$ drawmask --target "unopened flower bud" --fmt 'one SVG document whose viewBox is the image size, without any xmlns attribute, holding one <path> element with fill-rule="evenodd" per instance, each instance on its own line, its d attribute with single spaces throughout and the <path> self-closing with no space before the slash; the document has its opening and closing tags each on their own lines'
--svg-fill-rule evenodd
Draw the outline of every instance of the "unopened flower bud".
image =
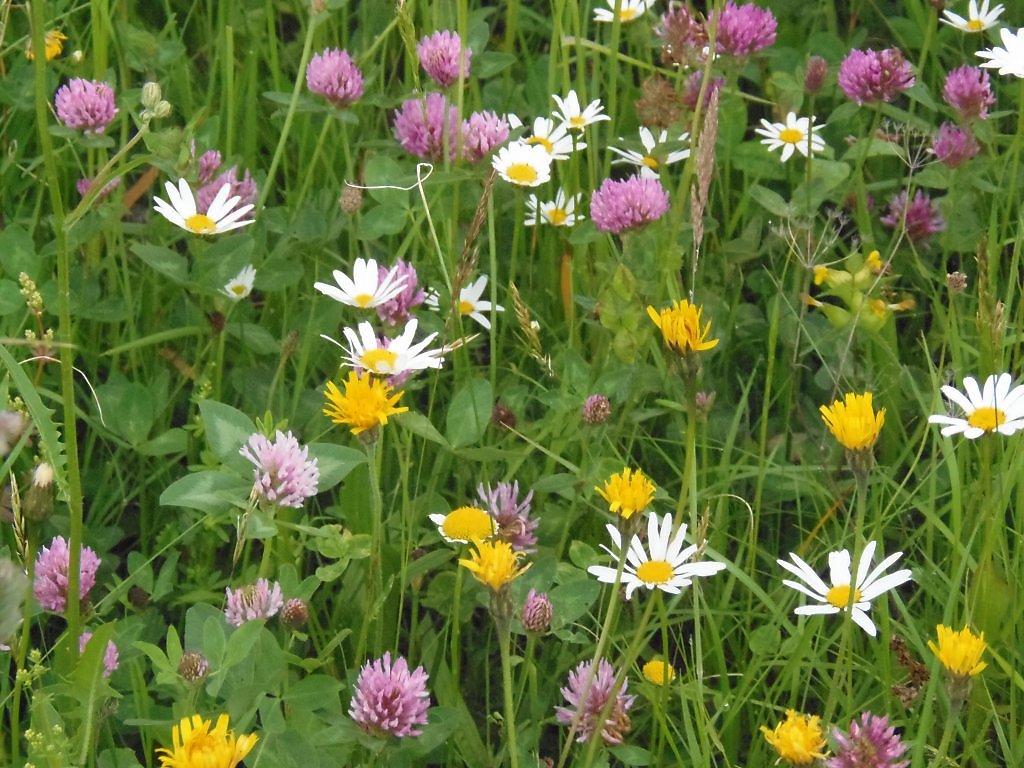
<svg viewBox="0 0 1024 768">
<path fill-rule="evenodd" d="M 155 110 L 157 106 L 162 99 L 162 91 L 160 86 L 157 82 L 149 81 L 144 84 L 142 90 L 141 101 L 144 108 L 150 110 Z"/>
<path fill-rule="evenodd" d="M 965 273 L 958 271 L 947 274 L 946 279 L 948 289 L 953 293 L 956 294 L 962 293 L 967 287 L 967 276 Z"/>
<path fill-rule="evenodd" d="M 76 66 L 80 65 L 84 60 L 84 53 L 80 49 L 76 49 L 69 57 L 72 64 Z"/>
<path fill-rule="evenodd" d="M 199 651 L 188 651 L 182 655 L 178 667 L 178 672 L 181 677 L 189 683 L 197 683 L 203 680 L 208 673 L 209 669 L 208 661 Z"/>
<path fill-rule="evenodd" d="M 345 214 L 352 215 L 356 213 L 361 209 L 363 197 L 363 191 L 359 187 L 349 186 L 347 183 L 342 190 L 339 200 L 339 206 Z"/>
<path fill-rule="evenodd" d="M 302 600 L 297 598 L 293 598 L 286 601 L 281 612 L 281 622 L 288 628 L 292 630 L 299 630 L 307 623 L 309 616 L 309 612 L 307 604 Z"/>
<path fill-rule="evenodd" d="M 168 117 L 171 114 L 172 110 L 170 103 L 165 100 L 160 100 L 152 112 L 152 114 L 155 119 L 160 119 Z"/>
<path fill-rule="evenodd" d="M 611 407 L 610 402 L 606 396 L 599 394 L 594 394 L 587 398 L 583 407 L 582 418 L 585 423 L 592 425 L 604 424 L 611 417 Z"/>
<path fill-rule="evenodd" d="M 714 405 L 716 397 L 716 392 L 705 392 L 701 391 L 696 393 L 695 398 L 695 402 L 698 418 L 704 420 Z"/>
<path fill-rule="evenodd" d="M 530 632 L 541 633 L 545 632 L 550 628 L 553 610 L 552 604 L 546 593 L 539 593 L 531 588 L 524 603 L 521 617 L 524 628 Z"/>
<path fill-rule="evenodd" d="M 807 93 L 812 95 L 820 91 L 824 84 L 828 71 L 828 64 L 826 60 L 819 56 L 811 56 L 808 60 L 806 69 L 804 86 Z"/>
<path fill-rule="evenodd" d="M 52 486 L 54 475 L 53 467 L 48 462 L 40 462 L 33 471 L 32 480 L 22 504 L 22 510 L 27 518 L 36 521 L 44 520 L 52 513 L 54 504 L 54 494 Z"/>
</svg>

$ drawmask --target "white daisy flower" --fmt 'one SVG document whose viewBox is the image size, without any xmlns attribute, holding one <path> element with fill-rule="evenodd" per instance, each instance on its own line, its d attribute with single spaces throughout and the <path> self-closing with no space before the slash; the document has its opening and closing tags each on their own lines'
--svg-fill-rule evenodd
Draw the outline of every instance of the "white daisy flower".
<svg viewBox="0 0 1024 768">
<path fill-rule="evenodd" d="M 499 149 L 498 153 L 492 157 L 492 166 L 504 180 L 518 186 L 535 187 L 547 182 L 550 178 L 552 157 L 543 145 L 529 145 L 522 141 L 516 141 Z"/>
<path fill-rule="evenodd" d="M 356 331 L 347 327 L 342 330 L 348 342 L 346 346 L 326 335 L 320 336 L 340 347 L 347 353 L 342 359 L 343 364 L 366 370 L 380 376 L 396 376 L 409 371 L 441 367 L 444 360 L 441 349 L 425 349 L 437 335 L 436 331 L 414 345 L 413 338 L 419 322 L 414 318 L 409 320 L 402 334 L 396 338 L 380 340 L 375 334 L 370 322 L 360 322 Z"/>
<path fill-rule="evenodd" d="M 226 182 L 217 192 L 206 213 L 198 213 L 195 198 L 186 179 L 180 179 L 177 188 L 170 180 L 164 184 L 170 204 L 159 197 L 154 197 L 154 209 L 168 220 L 177 226 L 195 234 L 210 235 L 223 233 L 253 223 L 254 219 L 241 219 L 255 207 L 252 203 L 235 208 L 240 200 L 239 196 L 229 197 L 232 185 Z"/>
<path fill-rule="evenodd" d="M 564 190 L 559 188 L 553 201 L 540 201 L 536 195 L 531 195 L 527 200 L 527 207 L 528 211 L 524 222 L 526 226 L 532 226 L 543 223 L 558 226 L 572 227 L 584 216 L 575 214 L 575 209 L 581 199 L 581 192 L 567 197 Z"/>
<path fill-rule="evenodd" d="M 987 433 L 996 432 L 1008 436 L 1024 428 L 1024 385 L 1012 387 L 1012 376 L 1008 373 L 988 376 L 982 389 L 973 377 L 965 377 L 963 381 L 964 393 L 951 386 L 941 386 L 942 393 L 963 411 L 965 417 L 959 418 L 941 414 L 928 416 L 929 423 L 945 425 L 941 431 L 942 436 L 962 434 L 969 439 L 975 439 Z"/>
<path fill-rule="evenodd" d="M 404 288 L 406 280 L 405 276 L 397 276 L 398 266 L 393 267 L 382 279 L 376 260 L 357 258 L 353 266 L 351 278 L 340 270 L 333 270 L 333 277 L 338 285 L 332 285 L 321 282 L 314 283 L 314 288 L 322 293 L 343 304 L 363 309 L 374 308 L 389 301 L 401 292 Z"/>
<path fill-rule="evenodd" d="M 1013 75 L 1020 78 L 1024 78 L 1024 28 L 1019 29 L 1015 34 L 1007 28 L 1003 28 L 999 31 L 1004 48 L 995 47 L 975 52 L 977 56 L 990 60 L 981 64 L 980 67 L 997 68 L 1000 75 Z"/>
<path fill-rule="evenodd" d="M 965 32 L 979 32 L 987 29 L 995 25 L 1004 8 L 1001 4 L 990 10 L 989 8 L 990 0 L 982 0 L 980 11 L 976 0 L 970 0 L 968 8 L 968 15 L 966 19 L 948 10 L 943 11 L 944 18 L 939 20 Z"/>
<path fill-rule="evenodd" d="M 689 148 L 672 151 L 667 153 L 659 151 L 659 147 L 669 142 L 667 130 L 662 130 L 657 139 L 649 128 L 641 126 L 639 130 L 640 143 L 644 149 L 643 153 L 633 150 L 608 147 L 612 153 L 619 155 L 619 159 L 613 160 L 613 164 L 626 163 L 636 166 L 640 169 L 640 176 L 646 178 L 659 178 L 659 172 L 662 166 L 672 164 L 688 158 L 690 154 Z M 684 132 L 674 141 L 682 143 L 688 140 L 689 134 Z M 620 142 L 625 140 L 620 136 Z"/>
<path fill-rule="evenodd" d="M 637 19 L 653 6 L 655 0 L 605 0 L 610 9 L 594 8 L 594 20 L 598 22 L 613 22 L 616 16 L 616 12 L 621 23 L 627 23 Z"/>
<path fill-rule="evenodd" d="M 575 90 L 570 90 L 567 96 L 563 99 L 557 95 L 552 96 L 558 107 L 558 111 L 553 113 L 567 128 L 582 131 L 584 127 L 598 121 L 612 119 L 607 114 L 603 114 L 603 106 L 598 98 L 590 102 L 586 108 L 582 109 Z"/>
<path fill-rule="evenodd" d="M 222 293 L 226 295 L 231 299 L 235 301 L 239 301 L 248 297 L 251 293 L 253 289 L 256 272 L 254 266 L 250 264 L 242 269 L 236 276 L 223 286 Z"/>
<path fill-rule="evenodd" d="M 726 568 L 726 564 L 708 561 L 688 562 L 700 547 L 694 544 L 684 548 L 687 525 L 682 523 L 674 534 L 672 514 L 667 514 L 659 521 L 658 515 L 652 514 L 648 516 L 647 551 L 639 534 L 630 539 L 620 583 L 626 587 L 626 600 L 630 599 L 633 592 L 641 586 L 651 589 L 657 588 L 671 594 L 678 594 L 682 588 L 690 585 L 693 578 L 712 575 Z M 601 547 L 617 561 L 622 557 L 622 544 L 621 535 L 616 525 L 608 524 L 607 529 L 615 546 L 615 551 L 602 544 Z M 587 570 L 602 583 L 614 583 L 618 568 L 594 565 Z"/>
<path fill-rule="evenodd" d="M 479 508 L 471 506 L 465 506 L 456 509 L 447 514 L 431 514 L 427 518 L 436 525 L 441 536 L 449 543 L 467 543 L 486 540 L 495 534 L 494 519 L 489 513 Z"/>
<path fill-rule="evenodd" d="M 762 128 L 755 128 L 754 132 L 765 137 L 761 142 L 771 150 L 782 148 L 781 161 L 785 162 L 793 155 L 794 151 L 799 151 L 803 156 L 808 157 L 808 134 L 810 134 L 810 153 L 816 153 L 824 150 L 826 146 L 823 139 L 815 133 L 822 126 L 813 124 L 813 116 L 809 118 L 803 117 L 797 118 L 795 113 L 789 111 L 784 123 L 773 123 L 761 118 Z"/>
<path fill-rule="evenodd" d="M 855 583 L 851 574 L 851 556 L 848 549 L 829 553 L 829 578 L 832 586 L 826 584 L 808 564 L 795 554 L 790 553 L 791 562 L 779 559 L 778 564 L 802 581 L 783 580 L 783 584 L 816 600 L 820 604 L 799 606 L 793 612 L 799 615 L 837 614 L 851 608 L 851 588 L 853 588 L 851 617 L 856 624 L 872 637 L 876 635 L 876 627 L 866 612 L 871 608 L 871 601 L 888 591 L 911 580 L 912 575 L 908 568 L 883 576 L 886 569 L 897 561 L 904 554 L 898 551 L 884 559 L 872 570 L 871 564 L 877 543 L 871 540 L 865 547 L 859 561 Z"/>
<path fill-rule="evenodd" d="M 567 126 L 563 123 L 557 123 L 549 118 L 539 117 L 534 120 L 532 135 L 522 141 L 528 145 L 540 145 L 546 150 L 553 160 L 566 160 L 573 151 L 586 148 L 586 143 L 579 141 L 574 142 L 573 137 L 569 134 Z"/>
<path fill-rule="evenodd" d="M 461 315 L 468 315 L 486 329 L 491 330 L 491 323 L 486 313 L 493 312 L 502 312 L 504 308 L 500 305 L 494 305 L 489 301 L 481 299 L 488 282 L 488 275 L 481 275 L 475 282 L 462 288 L 459 293 L 458 310 Z"/>
</svg>

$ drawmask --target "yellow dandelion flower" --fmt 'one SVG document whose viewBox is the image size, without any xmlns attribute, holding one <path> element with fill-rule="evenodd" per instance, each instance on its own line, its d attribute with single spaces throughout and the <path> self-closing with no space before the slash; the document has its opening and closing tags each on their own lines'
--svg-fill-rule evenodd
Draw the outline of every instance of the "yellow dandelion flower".
<svg viewBox="0 0 1024 768">
<path fill-rule="evenodd" d="M 789 708 L 786 712 L 786 719 L 778 724 L 773 730 L 761 725 L 761 731 L 770 745 L 775 749 L 781 759 L 785 759 L 794 765 L 810 765 L 819 758 L 823 758 L 828 754 L 822 751 L 826 745 L 826 741 L 819 716 L 809 716 L 800 714 Z"/>
<path fill-rule="evenodd" d="M 392 395 L 391 388 L 381 380 L 368 373 L 361 376 L 351 370 L 347 379 L 344 383 L 345 389 L 343 394 L 333 382 L 328 382 L 324 393 L 327 398 L 327 406 L 322 410 L 334 423 L 350 426 L 352 433 L 357 435 L 363 432 L 386 424 L 389 417 L 408 411 L 408 407 L 396 407 L 396 403 L 401 397 L 403 392 Z"/>
<path fill-rule="evenodd" d="M 68 38 L 60 30 L 50 30 L 45 33 L 44 40 L 44 53 L 47 61 L 51 61 L 62 53 L 63 49 L 63 44 Z M 30 61 L 34 60 L 34 53 L 33 53 L 30 40 L 26 52 L 26 56 Z"/>
<path fill-rule="evenodd" d="M 533 563 L 519 568 L 519 561 L 522 556 L 521 552 L 514 551 L 509 543 L 502 541 L 475 542 L 475 549 L 469 559 L 460 559 L 459 564 L 467 568 L 476 579 L 496 593 L 526 571 Z"/>
<path fill-rule="evenodd" d="M 236 736 L 228 730 L 229 716 L 221 713 L 214 728 L 210 731 L 211 721 L 205 720 L 199 715 L 184 718 L 173 729 L 173 748 L 159 748 L 157 752 L 162 768 L 235 768 L 259 740 L 254 734 Z"/>
<path fill-rule="evenodd" d="M 648 314 L 656 326 L 661 330 L 665 344 L 679 353 L 684 354 L 709 350 L 718 344 L 718 339 L 707 340 L 711 322 L 709 321 L 701 328 L 702 307 L 690 303 L 685 299 L 679 302 L 673 302 L 672 307 L 657 311 L 652 305 L 647 307 Z"/>
<path fill-rule="evenodd" d="M 876 413 L 873 408 L 871 392 L 862 394 L 846 393 L 844 401 L 836 401 L 830 406 L 820 406 L 819 410 L 826 425 L 840 444 L 850 451 L 867 451 L 875 444 L 884 423 L 885 407 Z"/>
<path fill-rule="evenodd" d="M 929 640 L 928 645 L 947 672 L 956 677 L 968 677 L 978 675 L 988 664 L 980 659 L 987 647 L 983 632 L 975 636 L 968 627 L 956 632 L 950 627 L 939 624 L 936 628 L 938 644 Z"/>
<path fill-rule="evenodd" d="M 641 471 L 626 468 L 620 473 L 613 474 L 606 483 L 604 487 L 595 486 L 595 490 L 608 502 L 610 511 L 619 515 L 627 520 L 635 514 L 644 510 L 652 500 L 655 492 L 655 486 Z"/>
<path fill-rule="evenodd" d="M 675 679 L 676 675 L 675 671 L 671 664 L 663 660 L 657 659 L 646 662 L 642 669 L 643 676 L 650 682 L 656 685 L 665 685 L 671 682 Z"/>
</svg>

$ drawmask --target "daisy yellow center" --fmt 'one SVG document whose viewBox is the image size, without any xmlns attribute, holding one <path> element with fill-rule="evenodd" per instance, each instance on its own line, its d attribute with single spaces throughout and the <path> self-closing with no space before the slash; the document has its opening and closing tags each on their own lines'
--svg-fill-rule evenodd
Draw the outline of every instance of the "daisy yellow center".
<svg viewBox="0 0 1024 768">
<path fill-rule="evenodd" d="M 980 31 L 984 28 L 984 24 L 982 20 L 977 18 L 971 18 L 966 25 L 969 30 L 974 31 Z"/>
<path fill-rule="evenodd" d="M 643 165 L 653 170 L 658 170 L 659 166 L 658 161 L 654 157 L 650 156 L 644 156 L 641 161 Z"/>
<path fill-rule="evenodd" d="M 373 294 L 361 293 L 352 298 L 359 308 L 367 308 L 374 299 Z"/>
<path fill-rule="evenodd" d="M 475 310 L 475 305 L 471 302 L 464 300 L 460 300 L 458 304 L 458 308 L 459 312 L 463 315 L 471 313 Z"/>
<path fill-rule="evenodd" d="M 997 408 L 986 406 L 975 409 L 967 419 L 968 424 L 973 427 L 982 429 L 989 432 L 993 431 L 1007 421 L 1007 417 L 1005 412 Z"/>
<path fill-rule="evenodd" d="M 493 521 L 488 513 L 476 507 L 464 506 L 452 511 L 445 518 L 441 528 L 445 536 L 450 539 L 464 541 L 479 541 L 489 537 L 494 533 Z"/>
<path fill-rule="evenodd" d="M 634 8 L 628 8 L 620 11 L 619 16 L 621 21 L 627 22 L 632 20 L 636 18 L 639 14 L 638 10 Z"/>
<path fill-rule="evenodd" d="M 185 224 L 188 229 L 194 233 L 199 234 L 211 234 L 216 232 L 216 223 L 208 215 L 196 213 L 184 220 Z"/>
<path fill-rule="evenodd" d="M 372 372 L 377 373 L 391 373 L 395 371 L 395 365 L 398 358 L 397 354 L 387 349 L 381 348 L 376 348 L 366 352 L 360 357 L 360 361 L 363 367 Z"/>
<path fill-rule="evenodd" d="M 537 136 L 533 136 L 526 140 L 527 145 L 541 145 L 549 153 L 553 153 L 554 149 L 553 143 L 545 137 Z"/>
<path fill-rule="evenodd" d="M 797 144 L 804 140 L 804 135 L 801 130 L 789 127 L 782 130 L 778 133 L 778 139 L 783 142 L 791 144 Z"/>
<path fill-rule="evenodd" d="M 513 183 L 524 185 L 533 184 L 538 178 L 538 172 L 533 166 L 527 163 L 512 163 L 506 170 L 506 174 Z"/>
<path fill-rule="evenodd" d="M 950 627 L 937 625 L 938 645 L 929 640 L 928 645 L 945 669 L 954 676 L 963 677 L 978 675 L 988 664 L 980 660 L 987 647 L 983 632 L 975 636 L 967 626 L 962 631 L 955 631 Z"/>
<path fill-rule="evenodd" d="M 834 586 L 826 593 L 825 597 L 828 602 L 836 608 L 843 609 L 850 605 L 851 591 L 851 584 Z M 859 602 L 861 599 L 861 593 L 859 589 L 853 589 L 853 602 Z"/>
<path fill-rule="evenodd" d="M 641 565 L 636 572 L 638 577 L 644 582 L 648 584 L 665 584 L 669 582 L 673 575 L 673 569 L 671 564 L 664 560 L 649 560 Z"/>
<path fill-rule="evenodd" d="M 243 297 L 246 293 L 247 289 L 246 285 L 239 283 L 231 285 L 229 289 L 231 293 L 235 294 L 236 296 Z"/>
<path fill-rule="evenodd" d="M 577 115 L 569 118 L 568 123 L 572 128 L 581 129 L 586 126 L 586 119 L 581 115 Z"/>
<path fill-rule="evenodd" d="M 547 217 L 552 224 L 557 226 L 563 224 L 567 219 L 567 214 L 565 210 L 560 208 L 553 208 L 547 213 Z"/>
</svg>

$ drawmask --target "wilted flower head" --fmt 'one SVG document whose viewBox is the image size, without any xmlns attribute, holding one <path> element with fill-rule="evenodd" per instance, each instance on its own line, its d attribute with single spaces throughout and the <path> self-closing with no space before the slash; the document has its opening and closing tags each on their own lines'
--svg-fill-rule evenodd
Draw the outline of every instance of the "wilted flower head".
<svg viewBox="0 0 1024 768">
<path fill-rule="evenodd" d="M 426 297 L 422 288 L 419 284 L 417 272 L 412 264 L 401 259 L 397 259 L 394 266 L 389 268 L 382 265 L 378 267 L 379 275 L 379 283 L 383 283 L 387 277 L 391 276 L 396 285 L 401 284 L 401 290 L 382 303 L 376 306 L 378 317 L 383 321 L 393 326 L 407 322 L 411 316 L 411 310 L 423 303 Z"/>
<path fill-rule="evenodd" d="M 305 499 L 316 495 L 319 477 L 318 459 L 308 459 L 308 447 L 302 446 L 290 431 L 286 434 L 278 430 L 272 443 L 262 432 L 251 435 L 246 445 L 242 446 L 239 453 L 255 465 L 254 473 L 254 491 L 267 502 L 285 507 L 300 508 Z"/>
<path fill-rule="evenodd" d="M 310 91 L 325 97 L 334 106 L 341 108 L 349 106 L 363 95 L 363 76 L 351 57 L 346 51 L 335 48 L 325 50 L 311 58 L 306 70 L 306 82 Z"/>
<path fill-rule="evenodd" d="M 397 657 L 392 665 L 390 652 L 385 652 L 382 658 L 366 663 L 361 669 L 350 705 L 349 716 L 365 731 L 375 736 L 384 738 L 390 735 L 400 738 L 419 736 L 422 732 L 418 727 L 426 724 L 429 705 L 429 694 L 426 687 L 428 676 L 421 666 L 410 672 L 407 661 L 402 657 Z"/>
<path fill-rule="evenodd" d="M 462 46 L 460 37 L 455 31 L 439 30 L 432 35 L 423 37 L 417 45 L 417 53 L 422 67 L 429 77 L 442 87 L 447 87 L 453 84 L 460 78 L 468 78 L 472 48 Z"/>
<path fill-rule="evenodd" d="M 938 160 L 948 167 L 954 168 L 978 154 L 980 148 L 969 128 L 956 126 L 946 121 L 941 125 L 937 134 L 933 137 L 932 150 Z"/>
<path fill-rule="evenodd" d="M 989 74 L 980 68 L 964 65 L 948 73 L 943 90 L 943 98 L 947 104 L 957 112 L 961 120 L 984 119 L 988 117 L 988 107 L 995 103 L 995 97 L 991 88 Z"/>
<path fill-rule="evenodd" d="M 834 756 L 827 759 L 826 764 L 827 768 L 904 768 L 909 764 L 909 760 L 899 760 L 907 748 L 885 716 L 876 716 L 869 712 L 863 712 L 859 721 L 855 719 L 851 722 L 848 733 L 844 733 L 837 728 L 832 730 L 832 734 L 838 746 Z"/>
<path fill-rule="evenodd" d="M 706 28 L 683 3 L 670 3 L 668 8 L 662 15 L 654 31 L 662 42 L 662 63 L 666 66 L 678 66 L 685 67 L 702 62 L 704 58 L 704 50 L 708 44 Z"/>
<path fill-rule="evenodd" d="M 525 629 L 530 632 L 541 633 L 545 632 L 550 628 L 553 611 L 552 603 L 546 593 L 538 593 L 535 589 L 531 588 L 524 603 L 521 614 L 522 623 Z"/>
<path fill-rule="evenodd" d="M 606 396 L 599 394 L 594 394 L 587 397 L 582 410 L 582 418 L 585 423 L 593 425 L 601 424 L 607 421 L 611 415 L 611 407 L 610 402 Z"/>
<path fill-rule="evenodd" d="M 535 531 L 539 524 L 539 519 L 531 519 L 530 515 L 533 490 L 529 491 L 523 499 L 519 501 L 519 488 L 517 480 L 510 483 L 501 481 L 493 488 L 489 485 L 479 484 L 478 489 L 478 496 L 496 524 L 495 538 L 509 543 L 514 550 L 528 553 L 536 551 L 536 538 Z"/>
<path fill-rule="evenodd" d="M 308 605 L 304 600 L 297 598 L 291 598 L 285 602 L 281 610 L 280 619 L 283 624 L 290 629 L 294 630 L 301 629 L 307 622 L 309 618 L 309 609 Z"/>
<path fill-rule="evenodd" d="M 716 49 L 722 53 L 733 56 L 747 56 L 760 51 L 772 45 L 776 41 L 777 22 L 770 10 L 748 3 L 739 6 L 729 0 L 720 16 L 713 12 L 709 17 L 707 26 L 713 26 L 717 17 Z"/>
<path fill-rule="evenodd" d="M 35 561 L 33 591 L 36 599 L 45 610 L 61 613 L 66 609 L 68 593 L 68 573 L 70 557 L 70 549 L 67 541 L 61 536 L 56 536 L 51 542 L 49 547 L 42 546 Z M 79 599 L 84 602 L 95 583 L 97 570 L 102 561 L 90 547 L 82 546 L 80 553 Z"/>
<path fill-rule="evenodd" d="M 927 245 L 933 235 L 945 230 L 946 222 L 930 198 L 920 190 L 916 191 L 912 201 L 908 202 L 908 193 L 904 190 L 892 197 L 889 202 L 888 214 L 880 219 L 883 224 L 891 228 L 897 228 L 902 224 L 905 228 L 908 239 L 914 244 L 920 247 Z"/>
<path fill-rule="evenodd" d="M 458 110 L 455 106 L 451 106 L 442 93 L 430 92 L 423 97 L 406 100 L 395 114 L 393 125 L 394 134 L 402 147 L 409 153 L 425 159 L 442 160 L 446 152 L 449 159 L 454 159 L 460 128 Z"/>
<path fill-rule="evenodd" d="M 669 196 L 659 180 L 636 175 L 623 180 L 606 178 L 600 188 L 594 192 L 591 199 L 590 212 L 591 217 L 598 229 L 616 234 L 641 226 L 661 218 L 669 209 Z"/>
<path fill-rule="evenodd" d="M 109 640 L 106 647 L 103 658 L 103 676 L 108 679 L 119 666 L 119 653 L 117 647 L 112 640 Z M 93 635 L 91 632 L 84 632 L 80 635 L 79 644 L 79 654 L 84 653 L 87 646 Z"/>
<path fill-rule="evenodd" d="M 269 619 L 276 615 L 283 605 L 283 599 L 280 584 L 276 581 L 272 583 L 264 578 L 259 578 L 255 584 L 241 587 L 236 590 L 226 587 L 226 601 L 225 616 L 228 623 L 237 627 L 248 621 Z"/>
<path fill-rule="evenodd" d="M 625 735 L 631 731 L 631 722 L 628 712 L 635 700 L 635 696 L 626 694 L 628 682 L 624 679 L 615 691 L 616 670 L 609 662 L 602 658 L 598 662 L 596 672 L 591 661 L 581 662 L 569 675 L 566 687 L 560 689 L 570 706 L 555 708 L 557 722 L 576 728 L 576 742 L 586 743 L 598 732 L 606 745 L 621 744 Z M 604 722 L 598 720 L 608 701 L 615 697 Z"/>
<path fill-rule="evenodd" d="M 916 82 L 910 66 L 898 49 L 890 48 L 881 51 L 853 49 L 841 63 L 838 76 L 839 85 L 849 99 L 854 100 L 859 104 L 875 102 L 889 102 L 901 92 L 911 87 Z"/>
<path fill-rule="evenodd" d="M 188 651 L 182 654 L 178 667 L 178 673 L 186 682 L 195 683 L 204 679 L 208 673 L 209 669 L 209 664 L 203 653 L 196 651 Z"/>
<path fill-rule="evenodd" d="M 55 97 L 55 109 L 59 120 L 67 127 L 74 130 L 81 130 L 86 134 L 102 134 L 107 126 L 111 123 L 119 110 L 115 106 L 114 92 L 110 86 L 104 82 L 74 78 L 59 88 Z"/>
<path fill-rule="evenodd" d="M 801 714 L 789 708 L 786 712 L 786 719 L 780 722 L 773 730 L 761 725 L 761 731 L 768 742 L 777 752 L 780 759 L 784 759 L 797 766 L 810 765 L 827 754 L 824 750 L 826 743 L 819 716 L 810 716 Z"/>
</svg>

